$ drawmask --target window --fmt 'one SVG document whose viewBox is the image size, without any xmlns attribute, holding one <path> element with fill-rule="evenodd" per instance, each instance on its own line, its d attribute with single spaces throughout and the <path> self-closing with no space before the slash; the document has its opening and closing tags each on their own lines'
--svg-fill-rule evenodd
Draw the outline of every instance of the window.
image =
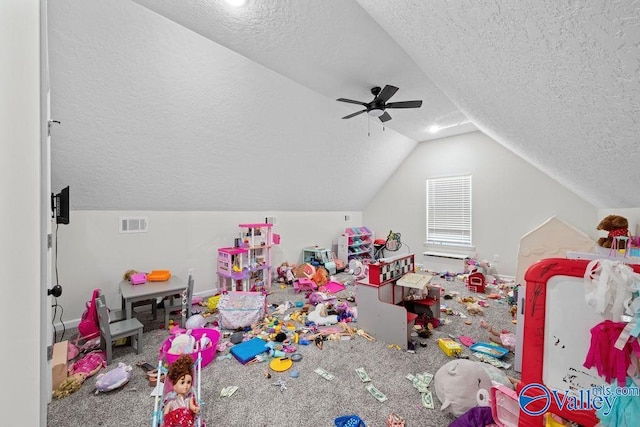
<svg viewBox="0 0 640 427">
<path fill-rule="evenodd" d="M 431 179 L 426 180 L 426 238 L 427 244 L 461 246 L 467 247 L 472 246 L 471 211 L 471 175 L 454 177 Z"/>
</svg>

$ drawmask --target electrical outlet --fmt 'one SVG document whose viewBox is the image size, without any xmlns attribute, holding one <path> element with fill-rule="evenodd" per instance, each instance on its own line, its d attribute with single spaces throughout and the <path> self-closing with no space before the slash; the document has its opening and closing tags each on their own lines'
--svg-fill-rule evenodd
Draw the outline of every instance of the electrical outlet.
<svg viewBox="0 0 640 427">
<path fill-rule="evenodd" d="M 494 254 L 494 256 L 493 261 L 496 262 L 500 262 L 500 256 L 498 254 Z"/>
<path fill-rule="evenodd" d="M 344 220 L 346 221 L 350 221 L 350 214 L 349 216 L 348 214 L 344 216 Z"/>
</svg>

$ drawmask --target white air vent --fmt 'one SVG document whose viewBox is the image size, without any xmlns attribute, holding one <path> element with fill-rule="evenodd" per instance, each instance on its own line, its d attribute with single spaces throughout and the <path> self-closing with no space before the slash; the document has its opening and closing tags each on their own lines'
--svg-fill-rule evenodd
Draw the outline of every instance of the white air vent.
<svg viewBox="0 0 640 427">
<path fill-rule="evenodd" d="M 148 232 L 148 217 L 119 217 L 119 233 L 137 233 Z"/>
</svg>

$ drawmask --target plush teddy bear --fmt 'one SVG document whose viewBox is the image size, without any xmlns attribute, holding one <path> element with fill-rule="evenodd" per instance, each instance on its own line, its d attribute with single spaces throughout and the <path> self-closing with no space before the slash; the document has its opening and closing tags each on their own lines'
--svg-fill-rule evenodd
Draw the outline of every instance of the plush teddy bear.
<svg viewBox="0 0 640 427">
<path fill-rule="evenodd" d="M 597 230 L 609 231 L 607 237 L 602 237 L 597 240 L 598 245 L 604 248 L 611 248 L 614 237 L 629 237 L 628 224 L 628 220 L 624 217 L 617 215 L 609 215 L 600 221 L 597 227 Z M 626 241 L 623 240 L 619 242 L 617 249 L 626 249 Z"/>
</svg>

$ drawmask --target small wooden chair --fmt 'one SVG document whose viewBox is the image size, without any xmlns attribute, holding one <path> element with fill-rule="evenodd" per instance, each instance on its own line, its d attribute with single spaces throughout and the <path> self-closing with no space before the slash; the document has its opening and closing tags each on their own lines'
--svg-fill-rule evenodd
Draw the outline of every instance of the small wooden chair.
<svg viewBox="0 0 640 427">
<path fill-rule="evenodd" d="M 188 276 L 186 292 L 186 312 L 183 318 L 181 314 L 181 327 L 185 327 L 186 319 L 192 315 L 192 301 L 194 286 L 193 270 L 190 270 Z M 182 295 L 178 296 L 180 297 L 174 296 L 165 301 L 165 328 L 168 328 L 171 312 L 178 310 L 182 311 L 183 307 L 182 300 Z"/>
<path fill-rule="evenodd" d="M 143 337 L 143 324 L 135 318 L 127 319 L 109 323 L 109 314 L 108 309 L 105 303 L 105 297 L 101 294 L 96 301 L 99 322 L 101 342 L 101 349 L 106 352 L 106 361 L 108 366 L 111 363 L 113 342 L 120 339 L 131 337 L 132 345 L 136 350 L 137 354 L 141 353 Z"/>
</svg>

